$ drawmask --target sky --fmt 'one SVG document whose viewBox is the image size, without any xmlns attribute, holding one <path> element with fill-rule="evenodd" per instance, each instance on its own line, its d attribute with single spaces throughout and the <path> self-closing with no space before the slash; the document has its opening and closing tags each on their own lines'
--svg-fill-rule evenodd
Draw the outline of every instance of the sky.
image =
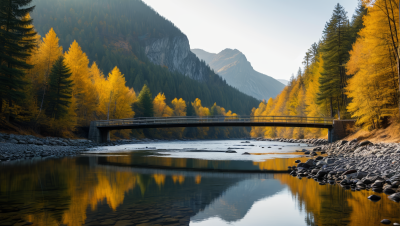
<svg viewBox="0 0 400 226">
<path fill-rule="evenodd" d="M 188 37 L 191 49 L 198 48 L 213 53 L 218 53 L 226 48 L 237 49 L 246 55 L 247 59 L 252 65 L 255 70 L 275 78 L 289 80 L 292 74 L 297 74 L 299 67 L 303 67 L 302 63 L 305 53 L 313 43 L 320 40 L 326 22 L 330 19 L 335 5 L 339 3 L 347 10 L 349 19 L 353 16 L 359 0 L 239 0 L 142 0 L 147 4 L 173 23 Z"/>
</svg>

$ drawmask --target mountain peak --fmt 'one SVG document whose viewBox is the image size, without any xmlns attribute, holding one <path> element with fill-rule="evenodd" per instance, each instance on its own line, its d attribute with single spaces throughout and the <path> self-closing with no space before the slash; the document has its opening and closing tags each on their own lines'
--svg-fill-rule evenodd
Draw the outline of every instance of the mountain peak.
<svg viewBox="0 0 400 226">
<path fill-rule="evenodd" d="M 260 73 L 254 70 L 250 63 L 242 52 L 236 49 L 231 49 L 227 48 L 217 54 L 213 53 L 210 53 L 200 49 L 193 49 L 192 52 L 199 58 L 203 60 L 216 72 L 225 79 L 227 83 L 237 88 L 241 91 L 260 100 L 264 99 L 268 99 L 277 95 L 282 91 L 285 85 L 271 77 Z"/>
</svg>

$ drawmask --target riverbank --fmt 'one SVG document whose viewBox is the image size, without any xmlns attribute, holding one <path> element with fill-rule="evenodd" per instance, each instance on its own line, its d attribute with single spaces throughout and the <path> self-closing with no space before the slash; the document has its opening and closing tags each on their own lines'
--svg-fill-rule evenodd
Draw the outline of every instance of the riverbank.
<svg viewBox="0 0 400 226">
<path fill-rule="evenodd" d="M 359 141 L 355 140 L 349 141 L 342 140 L 334 143 L 320 146 L 313 149 L 314 152 L 326 152 L 327 156 L 317 156 L 304 162 L 297 161 L 297 164 L 290 168 L 292 176 L 297 176 L 299 179 L 304 178 L 313 179 L 321 185 L 332 184 L 337 184 L 341 186 L 345 189 L 350 189 L 354 191 L 367 190 L 371 190 L 377 193 L 383 193 L 387 194 L 389 199 L 396 202 L 400 202 L 400 144 L 392 143 L 379 143 L 375 144 L 368 141 Z M 378 201 L 382 198 L 379 196 L 368 197 L 374 201 Z"/>
<path fill-rule="evenodd" d="M 93 143 L 92 141 L 85 139 L 72 139 L 53 137 L 42 138 L 31 135 L 19 135 L 0 133 L 0 161 L 8 161 L 28 159 L 39 157 L 57 157 L 74 156 L 98 146 L 113 146 L 138 142 L 148 141 L 146 140 L 139 141 L 135 140 L 121 140 L 100 144 Z"/>
</svg>

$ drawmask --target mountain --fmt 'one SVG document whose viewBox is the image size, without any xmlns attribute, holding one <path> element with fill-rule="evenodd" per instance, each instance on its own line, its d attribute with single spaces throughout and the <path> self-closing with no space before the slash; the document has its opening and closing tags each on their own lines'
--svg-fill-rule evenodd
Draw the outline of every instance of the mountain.
<svg viewBox="0 0 400 226">
<path fill-rule="evenodd" d="M 277 80 L 286 86 L 287 84 L 288 86 L 289 81 L 284 79 L 277 79 Z"/>
<path fill-rule="evenodd" d="M 281 92 L 285 86 L 280 82 L 271 77 L 255 71 L 248 60 L 245 55 L 238 50 L 226 49 L 217 54 L 207 52 L 200 49 L 192 49 L 191 51 L 204 61 L 231 86 L 235 87 L 240 91 L 260 100 L 264 99 L 267 100 L 272 97 L 273 98 Z"/>
<path fill-rule="evenodd" d="M 68 50 L 71 43 L 76 40 L 88 57 L 91 63 L 95 61 L 106 76 L 116 65 L 125 76 L 126 85 L 133 88 L 136 92 L 140 91 L 144 84 L 147 84 L 154 96 L 161 92 L 165 93 L 166 99 L 169 103 L 174 97 L 181 98 L 188 102 L 192 102 L 197 98 L 201 99 L 203 106 L 211 106 L 215 103 L 238 114 L 249 114 L 252 108 L 258 106 L 259 100 L 242 93 L 237 89 L 228 85 L 221 77 L 216 74 L 203 62 L 198 59 L 190 50 L 189 41 L 185 34 L 171 22 L 160 15 L 150 7 L 140 0 L 54 0 L 33 0 L 32 4 L 37 6 L 31 15 L 34 21 L 35 28 L 42 37 L 52 28 L 53 28 L 60 40 L 59 42 L 64 51 Z"/>
</svg>

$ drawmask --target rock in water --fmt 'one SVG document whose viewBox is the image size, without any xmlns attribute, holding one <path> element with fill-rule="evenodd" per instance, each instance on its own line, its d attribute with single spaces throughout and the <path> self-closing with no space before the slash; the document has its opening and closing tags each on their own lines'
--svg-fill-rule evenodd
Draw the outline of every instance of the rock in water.
<svg viewBox="0 0 400 226">
<path fill-rule="evenodd" d="M 400 202 L 400 193 L 396 193 L 391 195 L 388 197 L 389 199 L 396 202 Z"/>
<path fill-rule="evenodd" d="M 370 199 L 372 201 L 378 201 L 382 198 L 381 197 L 376 195 L 372 195 L 367 198 Z"/>
<path fill-rule="evenodd" d="M 300 163 L 302 161 L 300 160 L 296 160 L 295 163 Z"/>
<path fill-rule="evenodd" d="M 246 152 L 245 152 L 241 155 L 250 155 L 250 153 Z"/>
<path fill-rule="evenodd" d="M 391 222 L 391 221 L 387 219 L 383 219 L 381 222 L 381 223 L 386 224 L 390 224 Z"/>
</svg>

